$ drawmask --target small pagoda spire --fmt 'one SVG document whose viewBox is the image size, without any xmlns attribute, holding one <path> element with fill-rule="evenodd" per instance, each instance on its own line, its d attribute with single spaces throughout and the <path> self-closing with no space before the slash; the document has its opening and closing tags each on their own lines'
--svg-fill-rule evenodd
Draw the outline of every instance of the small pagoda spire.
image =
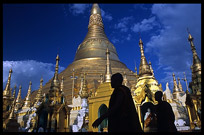
<svg viewBox="0 0 204 135">
<path fill-rule="evenodd" d="M 172 76 L 173 76 L 173 81 L 174 85 L 173 92 L 178 92 L 179 90 L 175 76 L 174 72 Z"/>
<path fill-rule="evenodd" d="M 11 119 L 15 119 L 15 111 L 14 113 L 16 104 L 16 100 L 15 98 L 12 104 L 11 111 L 11 112 L 9 116 L 10 121 Z"/>
<path fill-rule="evenodd" d="M 200 60 L 197 54 L 195 46 L 193 42 L 194 39 L 188 30 L 187 28 L 187 30 L 189 35 L 188 38 L 189 43 L 190 41 L 191 48 L 193 55 L 193 65 L 197 64 L 201 64 Z"/>
<path fill-rule="evenodd" d="M 21 92 L 22 86 L 20 84 L 19 89 L 16 101 L 18 103 L 20 103 L 21 99 Z"/>
<path fill-rule="evenodd" d="M 88 96 L 89 96 L 87 87 L 86 82 L 86 74 L 84 72 L 83 85 L 82 90 L 80 94 L 80 97 L 83 98 L 88 98 Z"/>
<path fill-rule="evenodd" d="M 57 85 L 58 87 L 59 83 L 58 76 L 59 62 L 59 56 L 57 53 L 56 62 L 55 71 L 53 79 L 51 84 L 52 86 L 56 86 Z"/>
<path fill-rule="evenodd" d="M 184 80 L 186 83 L 186 92 L 189 93 L 188 89 L 188 85 L 186 76 L 185 72 L 183 72 L 184 76 L 185 77 L 181 80 Z"/>
<path fill-rule="evenodd" d="M 177 79 L 178 81 L 178 86 L 180 91 L 183 91 L 182 85 L 181 84 L 179 76 Z"/>
<path fill-rule="evenodd" d="M 15 83 L 13 94 L 12 98 L 14 101 L 16 93 L 16 89 L 17 87 Z"/>
<path fill-rule="evenodd" d="M 30 108 L 31 104 L 31 96 L 30 98 L 31 94 L 31 88 L 32 82 L 30 80 L 29 87 L 29 88 L 25 99 L 23 109 L 28 108 Z"/>
<path fill-rule="evenodd" d="M 5 88 L 3 92 L 3 98 L 7 98 L 10 99 L 12 95 L 11 91 L 12 93 L 12 89 L 10 87 L 11 79 L 12 69 L 10 69 L 9 72 L 8 80 Z"/>
<path fill-rule="evenodd" d="M 42 100 L 43 98 L 42 90 L 43 84 L 43 78 L 41 78 L 40 83 L 40 87 L 36 96 L 35 101 L 36 103 Z"/>
<path fill-rule="evenodd" d="M 148 64 L 146 59 L 144 55 L 143 44 L 142 40 L 141 39 L 140 37 L 139 43 L 141 55 L 141 59 L 139 69 L 139 76 L 150 75 L 152 75 L 149 64 Z"/>
<path fill-rule="evenodd" d="M 149 59 L 149 64 L 150 70 L 153 76 L 154 76 L 154 72 L 151 64 L 151 61 Z"/>
<path fill-rule="evenodd" d="M 59 56 L 57 53 L 56 62 L 55 71 L 53 79 L 51 83 L 51 88 L 50 89 L 53 93 L 55 90 L 55 92 L 59 90 L 60 86 L 59 80 L 58 79 L 58 75 L 59 61 Z M 55 95 L 54 92 L 53 94 Z"/>
<path fill-rule="evenodd" d="M 21 99 L 21 90 L 22 88 L 20 84 L 18 94 L 16 100 L 15 112 L 16 111 L 18 111 L 19 107 L 20 109 Z"/>
<path fill-rule="evenodd" d="M 111 82 L 111 76 L 112 74 L 110 61 L 109 56 L 110 58 L 110 53 L 108 48 L 107 46 L 106 55 L 107 57 L 106 70 L 105 78 L 105 82 Z"/>
</svg>

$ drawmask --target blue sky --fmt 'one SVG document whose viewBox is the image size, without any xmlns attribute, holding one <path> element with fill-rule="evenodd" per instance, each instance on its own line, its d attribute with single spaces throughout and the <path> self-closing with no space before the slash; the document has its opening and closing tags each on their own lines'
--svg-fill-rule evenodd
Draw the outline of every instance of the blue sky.
<svg viewBox="0 0 204 135">
<path fill-rule="evenodd" d="M 29 81 L 32 81 L 32 90 L 38 89 L 40 84 L 40 78 L 43 77 L 45 83 L 53 77 L 54 73 L 56 55 L 59 53 L 60 59 L 60 65 L 59 72 L 63 71 L 67 66 L 73 62 L 78 45 L 83 41 L 87 33 L 90 13 L 92 4 L 3 4 L 3 88 L 4 90 L 8 77 L 9 70 L 12 66 L 13 72 L 11 82 L 11 87 L 17 86 L 17 92 L 20 84 L 22 87 L 22 98 L 26 95 L 28 89 Z M 130 69 L 134 71 L 135 63 L 139 70 L 140 58 L 139 37 L 143 39 L 145 55 L 148 61 L 151 61 L 155 76 L 159 83 L 161 83 L 164 91 L 166 88 L 166 82 L 169 82 L 169 86 L 172 91 L 173 83 L 172 73 L 174 72 L 176 77 L 183 78 L 183 72 L 186 72 L 188 82 L 191 82 L 191 72 L 190 67 L 192 64 L 192 53 L 188 39 L 187 27 L 194 38 L 194 42 L 198 54 L 201 59 L 201 4 L 99 4 L 101 11 L 106 35 L 116 48 L 120 60 Z M 183 88 L 186 89 L 185 83 L 181 81 Z"/>
</svg>

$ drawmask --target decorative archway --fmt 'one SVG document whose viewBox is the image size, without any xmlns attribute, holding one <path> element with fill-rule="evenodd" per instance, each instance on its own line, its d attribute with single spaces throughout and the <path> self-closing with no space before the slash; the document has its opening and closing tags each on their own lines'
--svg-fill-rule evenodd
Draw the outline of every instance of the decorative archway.
<svg viewBox="0 0 204 135">
<path fill-rule="evenodd" d="M 108 110 L 107 106 L 104 104 L 103 104 L 99 107 L 98 112 L 98 117 L 99 117 L 107 112 Z M 103 129 L 108 127 L 108 118 L 107 118 L 103 120 L 99 126 L 98 129 L 99 132 L 103 132 Z"/>
</svg>

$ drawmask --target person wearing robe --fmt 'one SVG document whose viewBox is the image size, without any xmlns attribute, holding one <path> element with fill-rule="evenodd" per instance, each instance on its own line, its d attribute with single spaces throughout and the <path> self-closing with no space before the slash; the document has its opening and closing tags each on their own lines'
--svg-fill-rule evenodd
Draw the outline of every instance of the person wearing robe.
<svg viewBox="0 0 204 135">
<path fill-rule="evenodd" d="M 174 125 L 175 117 L 174 113 L 171 106 L 168 102 L 164 101 L 162 101 L 162 99 L 163 93 L 161 91 L 157 91 L 155 94 L 155 100 L 159 102 L 158 103 L 156 106 L 157 123 L 157 128 L 158 132 L 177 132 L 176 126 Z"/>
<path fill-rule="evenodd" d="M 94 128 L 98 127 L 101 122 L 106 118 L 108 118 L 108 132 L 143 132 L 141 128 L 138 115 L 132 98 L 130 89 L 127 87 L 123 85 L 122 86 L 123 79 L 122 75 L 119 73 L 115 73 L 117 74 L 112 75 L 111 80 L 111 85 L 114 90 L 111 96 L 109 103 L 109 107 L 108 111 L 99 118 L 97 120 L 96 119 L 92 125 Z"/>
</svg>

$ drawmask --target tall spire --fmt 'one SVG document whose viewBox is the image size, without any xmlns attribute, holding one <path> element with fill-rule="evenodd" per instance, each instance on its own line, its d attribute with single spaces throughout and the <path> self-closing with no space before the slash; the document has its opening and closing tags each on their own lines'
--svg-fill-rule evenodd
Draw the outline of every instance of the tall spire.
<svg viewBox="0 0 204 135">
<path fill-rule="evenodd" d="M 195 94 L 200 95 L 201 89 L 201 63 L 196 51 L 193 41 L 193 38 L 189 32 L 188 31 L 189 35 L 188 40 L 189 40 L 191 47 L 191 48 L 193 55 L 193 63 L 191 67 L 192 73 L 192 82 L 190 82 L 191 86 L 192 93 Z"/>
<path fill-rule="evenodd" d="M 180 91 L 183 91 L 182 85 L 181 84 L 179 76 L 177 79 L 178 81 L 178 86 Z"/>
<path fill-rule="evenodd" d="M 190 42 L 191 48 L 193 55 L 193 65 L 198 64 L 200 64 L 201 63 L 199 58 L 197 54 L 195 46 L 193 42 L 194 39 L 188 30 L 189 35 L 188 40 Z"/>
<path fill-rule="evenodd" d="M 174 72 L 172 76 L 173 76 L 173 81 L 174 85 L 173 92 L 175 92 L 179 91 L 179 90 L 175 76 Z"/>
<path fill-rule="evenodd" d="M 88 31 L 86 36 L 82 43 L 79 46 L 76 53 L 75 59 L 74 59 L 75 61 L 80 59 L 91 58 L 95 58 L 106 59 L 106 57 L 104 54 L 104 52 L 106 51 L 106 47 L 107 45 L 112 54 L 110 58 L 112 60 L 120 61 L 117 54 L 116 50 L 114 46 L 109 40 L 106 35 L 104 31 L 104 26 L 101 15 L 101 12 L 98 4 L 93 4 L 91 11 L 88 27 Z"/>
<path fill-rule="evenodd" d="M 22 88 L 20 84 L 18 94 L 16 100 L 16 104 L 15 111 L 16 111 L 20 108 L 21 100 L 21 90 Z"/>
<path fill-rule="evenodd" d="M 11 98 L 11 94 L 13 93 L 11 93 L 10 82 L 11 84 L 11 79 L 12 69 L 10 69 L 9 72 L 8 80 L 5 88 L 3 92 L 3 98 Z"/>
<path fill-rule="evenodd" d="M 30 80 L 29 87 L 29 88 L 25 99 L 23 109 L 26 108 L 30 108 L 31 104 L 31 88 L 32 82 Z"/>
<path fill-rule="evenodd" d="M 59 66 L 58 68 L 59 64 L 59 56 L 57 53 L 56 62 L 55 71 L 53 79 L 51 83 L 51 87 L 59 87 L 58 73 L 58 70 Z"/>
<path fill-rule="evenodd" d="M 111 69 L 110 58 L 109 60 L 110 54 L 108 47 L 106 51 L 107 60 L 106 69 L 105 82 L 111 82 L 111 77 L 112 73 Z"/>
<path fill-rule="evenodd" d="M 91 11 L 90 20 L 89 18 L 88 32 L 87 37 L 86 35 L 85 40 L 89 39 L 90 38 L 98 37 L 103 38 L 107 40 L 108 40 L 108 39 L 104 31 L 104 27 L 101 15 L 101 12 L 99 7 L 98 4 L 93 4 Z M 103 35 L 100 35 L 101 34 Z"/>
<path fill-rule="evenodd" d="M 152 75 L 149 64 L 148 64 L 146 59 L 144 55 L 143 44 L 142 40 L 141 39 L 140 37 L 139 43 L 141 55 L 141 59 L 139 69 L 139 76 L 141 76 Z"/>
<path fill-rule="evenodd" d="M 59 93 L 60 87 L 60 83 L 58 79 L 58 70 L 59 66 L 58 68 L 59 64 L 59 56 L 57 53 L 56 62 L 55 71 L 53 79 L 52 79 L 50 88 L 49 93 L 49 100 L 50 102 L 54 101 L 55 104 L 56 102 L 56 98 L 58 91 Z"/>
<path fill-rule="evenodd" d="M 43 78 L 41 78 L 40 83 L 40 87 L 37 94 L 35 99 L 36 101 L 36 103 L 42 100 L 43 98 L 42 90 L 43 84 Z"/>
</svg>

